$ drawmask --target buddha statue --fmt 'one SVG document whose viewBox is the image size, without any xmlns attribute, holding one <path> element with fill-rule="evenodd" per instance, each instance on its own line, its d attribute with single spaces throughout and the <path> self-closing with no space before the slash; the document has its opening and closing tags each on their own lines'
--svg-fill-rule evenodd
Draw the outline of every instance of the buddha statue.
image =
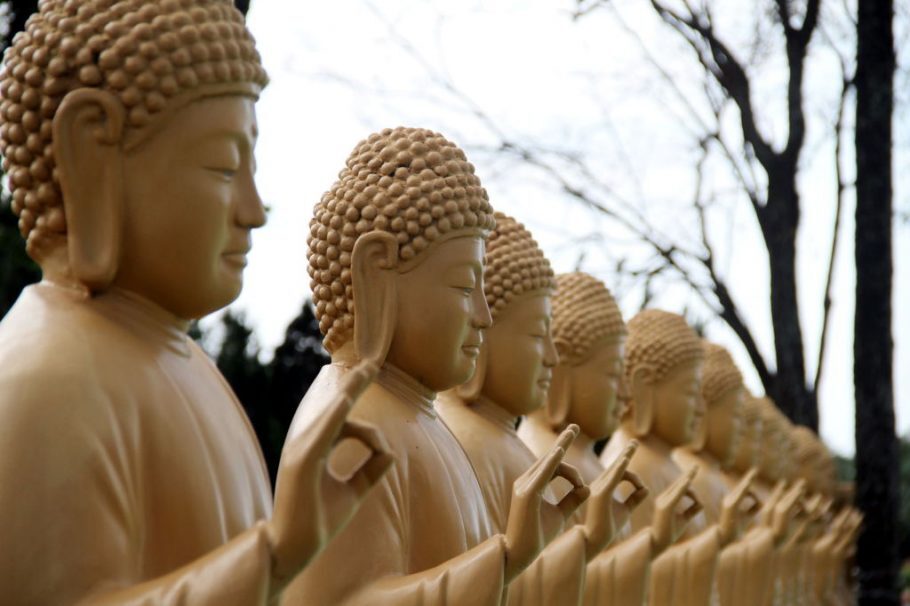
<svg viewBox="0 0 910 606">
<path fill-rule="evenodd" d="M 753 467 L 758 468 L 761 458 L 762 419 L 760 405 L 756 396 L 746 392 L 743 399 L 740 440 L 737 447 L 734 451 L 731 469 L 732 473 L 742 476 L 750 471 Z M 761 482 L 757 476 L 752 489 L 758 491 L 757 485 Z"/>
<path fill-rule="evenodd" d="M 595 442 L 609 437 L 617 427 L 621 412 L 619 395 L 626 330 L 619 308 L 604 283 L 587 274 L 576 272 L 556 276 L 556 292 L 552 298 L 552 334 L 560 358 L 552 373 L 552 383 L 545 406 L 528 414 L 519 427 L 518 434 L 536 455 L 546 452 L 570 423 L 580 426 L 580 434 L 567 452 L 566 460 L 578 468 L 586 482 L 594 482 L 605 469 L 594 451 Z M 676 512 L 677 504 L 685 495 L 691 479 L 684 476 L 682 483 L 669 489 L 667 504 L 655 515 L 661 517 L 631 537 L 626 527 L 615 543 L 588 564 L 583 603 L 590 606 L 606 603 L 616 606 L 640 606 L 644 603 L 647 581 L 652 561 L 681 534 L 687 520 Z M 578 509 L 584 513 L 588 502 Z"/>
<path fill-rule="evenodd" d="M 396 462 L 348 525 L 288 589 L 283 604 L 382 605 L 456 604 L 499 605 L 507 595 L 509 583 L 534 561 L 551 535 L 547 529 L 561 524 L 587 496 L 588 489 L 562 459 L 576 432 L 570 428 L 559 444 L 523 471 L 511 486 L 511 501 L 500 527 L 495 524 L 471 461 L 434 406 L 436 394 L 467 382 L 476 371 L 485 333 L 492 323 L 484 288 L 484 242 L 496 223 L 488 197 L 463 152 L 439 134 L 423 129 L 397 128 L 375 133 L 357 145 L 335 183 L 315 207 L 310 226 L 308 261 L 316 313 L 332 363 L 324 367 L 299 406 L 288 435 L 292 439 L 321 417 L 322 391 L 331 390 L 352 365 L 368 360 L 381 367 L 377 378 L 353 407 L 350 418 L 376 425 L 391 445 Z M 542 498 L 548 486 L 558 476 L 569 482 L 571 489 L 555 505 Z"/>
<path fill-rule="evenodd" d="M 700 339 L 681 316 L 658 310 L 645 310 L 636 315 L 628 324 L 624 374 L 631 396 L 630 411 L 601 454 L 601 461 L 610 461 L 634 439 L 641 443 L 630 468 L 654 494 L 662 492 L 685 473 L 672 458 L 673 449 L 691 444 L 696 430 L 704 354 Z M 702 512 L 689 523 L 684 540 L 668 548 L 653 564 L 649 587 L 649 603 L 655 606 L 688 604 L 706 606 L 710 603 L 719 551 L 736 538 L 751 480 L 748 476 L 724 497 L 717 523 L 708 523 Z M 632 515 L 632 532 L 650 525 L 654 514 L 655 501 L 649 497 Z"/>
<path fill-rule="evenodd" d="M 507 215 L 495 213 L 496 227 L 487 241 L 484 278 L 486 298 L 492 313 L 493 323 L 482 344 L 477 371 L 468 383 L 440 395 L 436 406 L 440 415 L 464 447 L 477 474 L 497 531 L 504 531 L 512 494 L 511 485 L 537 457 L 518 437 L 515 429 L 519 418 L 544 406 L 558 357 L 551 335 L 551 298 L 555 284 L 550 263 L 524 226 Z M 570 522 L 569 527 L 543 551 L 534 564 L 509 586 L 509 604 L 580 604 L 584 586 L 586 564 L 613 540 L 616 526 L 623 524 L 628 508 L 633 508 L 646 493 L 636 478 L 625 471 L 634 446 L 608 472 L 602 471 L 589 480 L 592 493 L 586 502 L 587 514 Z M 634 491 L 623 504 L 613 499 L 614 488 L 623 480 L 629 481 Z M 563 528 L 551 528 L 554 535 Z"/>
<path fill-rule="evenodd" d="M 745 390 L 741 373 L 727 350 L 719 345 L 704 341 L 705 362 L 701 390 L 701 398 L 704 410 L 693 442 L 673 451 L 673 459 L 684 469 L 698 467 L 700 471 L 692 488 L 702 504 L 709 524 L 719 522 L 724 499 L 730 491 L 736 491 L 738 483 L 751 481 L 757 473 L 757 468 L 747 471 L 743 480 L 733 469 L 737 451 L 741 442 Z M 749 530 L 721 552 L 716 577 L 718 600 L 721 605 L 763 605 L 767 598 L 766 593 L 773 584 L 773 559 L 774 535 L 771 526 L 752 524 Z M 753 495 L 750 511 L 757 514 L 761 505 Z M 744 529 L 750 526 L 752 519 L 743 519 Z"/>
<path fill-rule="evenodd" d="M 43 0 L 6 52 L 0 82 L 0 150 L 26 252 L 41 266 L 43 281 L 25 289 L 0 326 L 0 485 L 0 584 L 3 604 L 267 604 L 325 546 L 392 462 L 380 435 L 366 425 L 344 422 L 352 402 L 372 379 L 376 369 L 364 364 L 325 396 L 326 415 L 288 447 L 290 455 L 279 471 L 275 509 L 262 454 L 242 407 L 210 359 L 186 334 L 188 322 L 225 306 L 239 295 L 252 230 L 264 224 L 265 212 L 254 183 L 255 101 L 267 78 L 241 15 L 228 0 Z M 326 472 L 326 458 L 344 435 L 367 452 L 346 479 Z"/>
</svg>

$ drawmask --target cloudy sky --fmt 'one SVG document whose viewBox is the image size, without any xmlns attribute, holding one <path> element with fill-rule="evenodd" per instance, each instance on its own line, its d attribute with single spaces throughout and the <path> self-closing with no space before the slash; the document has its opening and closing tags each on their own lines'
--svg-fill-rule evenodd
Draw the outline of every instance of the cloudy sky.
<svg viewBox="0 0 910 606">
<path fill-rule="evenodd" d="M 618 12 L 599 10 L 573 20 L 570 0 L 434 3 L 411 0 L 341 0 L 316 4 L 284 0 L 255 0 L 248 19 L 272 81 L 259 103 L 258 185 L 271 211 L 268 225 L 256 233 L 244 290 L 233 309 L 243 310 L 266 354 L 282 339 L 285 328 L 309 294 L 304 242 L 312 206 L 332 184 L 352 148 L 371 132 L 392 125 L 424 126 L 441 132 L 465 147 L 496 207 L 516 217 L 530 228 L 559 272 L 580 267 L 603 278 L 618 297 L 627 319 L 639 309 L 644 296 L 643 285 L 616 277 L 617 262 L 647 266 L 651 252 L 610 221 L 565 198 L 545 175 L 483 150 L 496 140 L 493 129 L 515 141 L 581 153 L 603 188 L 625 199 L 662 237 L 697 243 L 691 207 L 698 151 L 691 141 L 695 122 L 705 116 L 703 104 L 687 115 L 670 87 L 645 61 L 645 52 L 657 58 L 678 90 L 696 100 L 703 89 L 684 46 L 654 19 L 643 2 L 617 1 Z M 804 211 L 798 243 L 799 292 L 808 370 L 814 376 L 821 322 L 821 305 L 836 197 L 833 142 L 825 133 L 836 112 L 839 80 L 835 55 L 818 45 L 810 54 L 813 69 L 806 80 L 810 126 L 800 185 Z M 718 161 L 707 162 L 703 187 L 714 195 L 707 226 L 723 272 L 767 360 L 772 360 L 773 345 L 768 304 L 767 261 L 752 211 L 735 196 L 728 169 Z M 829 344 L 820 395 L 822 436 L 834 450 L 853 453 L 852 326 L 852 259 L 853 201 L 847 196 L 834 283 Z M 755 96 L 761 128 L 773 142 L 786 136 L 780 91 L 787 74 L 775 60 L 775 45 L 751 43 L 756 2 L 725 2 L 717 23 L 758 62 Z M 910 323 L 906 313 L 910 283 L 908 227 L 896 230 L 895 367 L 899 431 L 910 432 L 910 382 L 899 370 L 907 367 Z M 668 280 L 657 279 L 651 290 L 652 304 L 704 322 L 708 337 L 731 348 L 754 391 L 761 386 L 736 338 L 694 295 Z M 834 45 L 850 48 L 849 30 L 840 30 L 833 14 L 824 33 Z M 907 173 L 903 122 L 898 118 L 895 174 Z M 899 180 L 895 191 L 898 211 L 907 210 L 906 187 Z M 849 149 L 841 158 L 848 179 L 852 170 Z"/>
</svg>

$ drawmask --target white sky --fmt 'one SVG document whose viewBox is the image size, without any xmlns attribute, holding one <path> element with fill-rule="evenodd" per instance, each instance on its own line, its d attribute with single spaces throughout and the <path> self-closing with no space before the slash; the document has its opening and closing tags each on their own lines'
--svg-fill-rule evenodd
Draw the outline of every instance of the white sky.
<svg viewBox="0 0 910 606">
<path fill-rule="evenodd" d="M 489 142 L 489 131 L 431 85 L 425 68 L 390 38 L 389 24 L 413 45 L 432 68 L 442 70 L 510 135 L 591 152 L 601 180 L 630 197 L 649 200 L 643 211 L 663 232 L 691 238 L 692 222 L 683 215 L 692 197 L 694 156 L 691 141 L 666 89 L 642 64 L 640 49 L 607 12 L 598 11 L 575 23 L 570 17 L 571 0 L 437 3 L 413 0 L 382 0 L 375 9 L 362 0 L 311 3 L 294 0 L 255 0 L 248 20 L 272 81 L 259 103 L 258 185 L 271 211 L 268 225 L 255 234 L 244 292 L 233 307 L 244 311 L 266 353 L 270 353 L 309 294 L 304 242 L 312 206 L 331 185 L 353 146 L 370 132 L 392 125 L 422 126 L 438 130 L 460 144 Z M 643 300 L 641 287 L 616 282 L 613 267 L 618 259 L 647 260 L 647 251 L 603 220 L 560 196 L 540 175 L 467 149 L 494 206 L 528 225 L 559 272 L 572 270 L 585 250 L 582 268 L 603 278 L 618 297 L 628 319 Z M 799 292 L 808 371 L 813 376 L 821 321 L 821 299 L 834 207 L 831 142 L 820 139 L 813 120 L 800 185 L 804 211 L 798 243 Z M 745 204 L 727 204 L 729 179 L 720 164 L 708 167 L 707 182 L 720 198 L 708 224 L 734 295 L 768 359 L 773 350 L 768 301 L 767 262 L 752 212 Z M 826 364 L 820 395 L 821 434 L 832 448 L 843 454 L 853 453 L 852 320 L 853 201 L 844 212 Z M 907 367 L 910 320 L 901 312 L 908 304 L 910 239 L 904 226 L 895 231 L 895 381 L 899 432 L 910 432 L 910 382 L 899 369 Z M 682 89 L 695 90 L 685 50 L 657 24 L 643 2 L 618 2 L 629 23 L 667 63 Z M 810 120 L 829 118 L 836 102 L 835 63 L 819 52 L 805 87 L 814 100 Z M 761 73 L 757 92 L 762 127 L 778 140 L 786 134 L 776 97 L 782 73 L 770 62 Z M 656 283 L 654 305 L 707 320 L 705 307 L 681 288 Z M 720 320 L 707 323 L 708 337 L 731 348 L 754 391 L 761 385 L 737 339 Z M 731 12 L 717 15 L 722 25 L 742 34 L 751 22 L 751 2 L 722 2 Z M 907 186 L 896 182 L 895 208 L 907 210 Z M 908 161 L 899 144 L 894 175 L 901 175 Z M 603 240 L 583 246 L 578 242 L 596 232 Z M 899 119 L 895 135 L 899 143 L 906 138 Z"/>
</svg>

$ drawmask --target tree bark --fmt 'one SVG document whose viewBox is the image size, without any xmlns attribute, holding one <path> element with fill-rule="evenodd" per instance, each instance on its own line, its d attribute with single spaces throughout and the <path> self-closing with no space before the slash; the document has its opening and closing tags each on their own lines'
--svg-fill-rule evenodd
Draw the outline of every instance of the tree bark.
<svg viewBox="0 0 910 606">
<path fill-rule="evenodd" d="M 858 35 L 856 87 L 857 100 L 855 141 L 857 158 L 855 259 L 856 263 L 856 304 L 854 334 L 854 376 L 856 411 L 856 502 L 865 515 L 864 528 L 859 540 L 857 558 L 859 569 L 859 605 L 864 606 L 898 606 L 900 602 L 897 586 L 898 562 L 897 542 L 898 456 L 893 402 L 892 277 L 892 125 L 895 60 L 893 36 L 893 0 L 858 2 Z"/>
</svg>

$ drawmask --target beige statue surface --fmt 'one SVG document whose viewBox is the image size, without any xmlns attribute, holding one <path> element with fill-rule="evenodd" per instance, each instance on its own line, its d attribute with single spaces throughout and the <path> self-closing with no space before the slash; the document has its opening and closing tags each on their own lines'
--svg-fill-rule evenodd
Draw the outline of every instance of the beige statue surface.
<svg viewBox="0 0 910 606">
<path fill-rule="evenodd" d="M 279 473 L 275 509 L 262 455 L 243 409 L 212 362 L 186 334 L 188 321 L 223 307 L 239 295 L 251 230 L 264 224 L 266 214 L 254 184 L 255 100 L 267 80 L 242 17 L 229 1 L 45 0 L 7 51 L 0 86 L 0 147 L 27 252 L 42 266 L 43 282 L 27 288 L 0 325 L 0 585 L 3 604 L 150 604 L 249 605 L 270 603 L 340 528 L 391 461 L 378 434 L 368 426 L 344 423 L 350 405 L 376 373 L 366 364 L 326 396 L 327 415 L 291 445 Z M 341 435 L 355 436 L 368 453 L 366 462 L 345 481 L 325 472 L 325 458 Z"/>
<path fill-rule="evenodd" d="M 672 457 L 673 449 L 689 445 L 695 437 L 704 355 L 700 339 L 681 316 L 658 310 L 644 310 L 628 322 L 624 375 L 631 395 L 630 412 L 601 454 L 601 461 L 610 461 L 634 439 L 641 444 L 630 468 L 654 494 L 660 494 L 685 474 Z M 725 497 L 717 523 L 708 523 L 701 512 L 689 523 L 685 539 L 669 548 L 653 562 L 648 593 L 648 603 L 657 606 L 668 604 L 707 606 L 711 600 L 719 551 L 736 538 L 743 514 L 743 502 L 747 500 L 751 478 L 747 477 Z M 632 515 L 632 532 L 651 525 L 657 500 L 649 497 Z M 693 467 L 688 474 L 698 471 Z"/>
<path fill-rule="evenodd" d="M 436 405 L 440 414 L 465 449 L 478 476 L 497 531 L 505 531 L 512 494 L 512 484 L 537 457 L 520 439 L 515 430 L 519 418 L 544 407 L 558 356 L 551 335 L 551 298 L 555 284 L 550 264 L 525 227 L 507 215 L 495 213 L 496 227 L 487 241 L 485 264 L 485 293 L 493 318 L 493 325 L 486 333 L 474 378 L 466 384 L 441 395 Z M 632 448 L 618 463 L 590 478 L 591 495 L 584 505 L 587 511 L 541 553 L 537 560 L 509 586 L 509 604 L 580 604 L 583 596 L 586 564 L 613 540 L 616 527 L 623 524 L 628 512 L 647 494 L 635 477 L 625 472 Z M 615 487 L 624 480 L 631 483 L 634 491 L 623 504 L 612 498 Z M 556 442 L 571 453 L 574 445 L 557 436 Z M 548 529 L 554 534 L 562 531 L 560 518 Z"/>
<path fill-rule="evenodd" d="M 580 434 L 567 451 L 566 460 L 578 468 L 586 482 L 594 482 L 605 469 L 594 451 L 595 443 L 610 436 L 618 426 L 621 410 L 619 398 L 626 330 L 619 308 L 604 284 L 589 274 L 576 272 L 556 276 L 557 289 L 553 297 L 552 333 L 559 355 L 559 362 L 552 372 L 552 383 L 545 406 L 530 413 L 519 427 L 518 434 L 535 454 L 542 454 L 552 447 L 561 432 L 571 423 L 580 426 Z M 683 482 L 668 489 L 666 504 L 655 513 L 656 521 L 633 536 L 626 529 L 608 549 L 596 557 L 587 567 L 584 604 L 592 606 L 605 603 L 620 606 L 640 606 L 644 603 L 651 562 L 682 533 L 686 520 L 676 512 L 678 503 L 685 495 L 691 479 L 684 476 Z M 589 504 L 584 503 L 579 510 L 584 515 Z"/>
<path fill-rule="evenodd" d="M 736 490 L 738 484 L 744 480 L 738 477 L 732 469 L 743 431 L 745 391 L 741 374 L 727 350 L 721 346 L 703 341 L 705 356 L 701 392 L 704 408 L 694 442 L 673 451 L 673 458 L 684 469 L 698 467 L 699 472 L 692 487 L 702 503 L 709 524 L 720 522 L 724 500 L 729 492 Z M 721 605 L 763 605 L 774 579 L 773 574 L 774 536 L 770 527 L 762 524 L 753 524 L 751 530 L 721 552 L 716 577 L 718 600 Z M 754 496 L 748 505 L 752 513 L 758 513 L 761 504 Z M 744 474 L 750 486 L 758 470 L 754 468 Z M 747 526 L 753 520 L 743 519 L 743 525 Z"/>
<path fill-rule="evenodd" d="M 492 321 L 483 290 L 484 240 L 496 224 L 486 193 L 463 152 L 440 135 L 423 129 L 397 128 L 376 133 L 356 146 L 337 182 L 315 207 L 309 238 L 309 269 L 317 314 L 332 361 L 318 376 L 297 412 L 289 435 L 306 431 L 321 415 L 322 391 L 329 390 L 361 359 L 383 366 L 376 380 L 355 405 L 350 417 L 376 425 L 390 444 L 397 460 L 348 526 L 288 589 L 283 603 L 298 606 L 314 604 L 358 604 L 383 605 L 456 604 L 499 605 L 507 595 L 509 583 L 536 558 L 545 545 L 548 522 L 564 520 L 587 495 L 587 488 L 562 463 L 565 449 L 559 445 L 524 471 L 513 484 L 508 514 L 500 529 L 493 522 L 470 459 L 432 405 L 437 393 L 467 382 L 475 372 L 483 338 Z M 543 500 L 544 491 L 555 477 L 564 477 L 573 487 L 557 505 Z"/>
</svg>

